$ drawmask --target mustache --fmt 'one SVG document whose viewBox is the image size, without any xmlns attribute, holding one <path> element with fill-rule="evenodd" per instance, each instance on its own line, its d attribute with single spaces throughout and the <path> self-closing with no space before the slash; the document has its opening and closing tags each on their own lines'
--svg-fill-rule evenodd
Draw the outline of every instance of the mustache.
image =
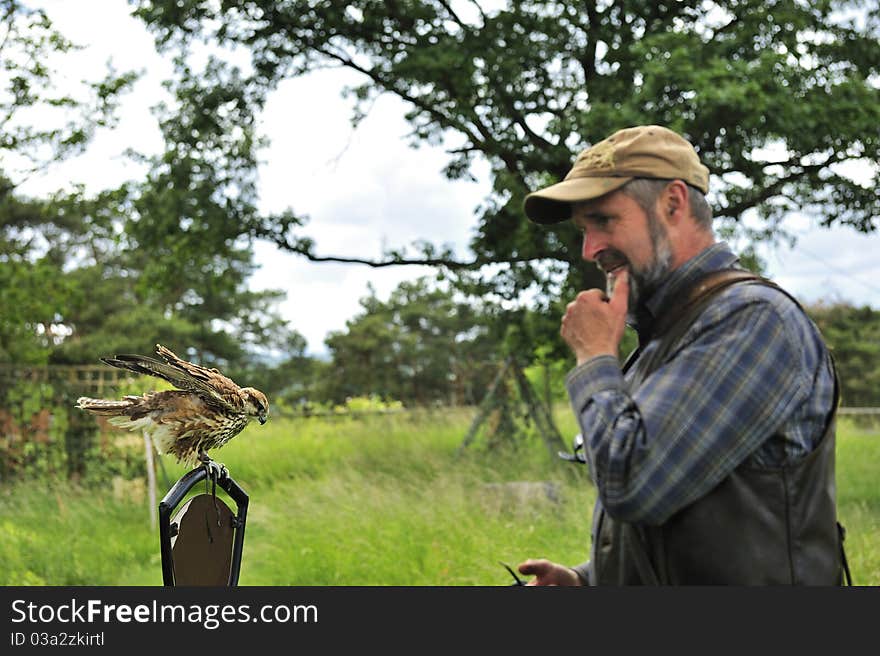
<svg viewBox="0 0 880 656">
<path fill-rule="evenodd" d="M 596 263 L 603 272 L 607 274 L 617 268 L 629 265 L 629 260 L 624 254 L 619 251 L 612 249 L 600 252 L 596 257 Z"/>
</svg>

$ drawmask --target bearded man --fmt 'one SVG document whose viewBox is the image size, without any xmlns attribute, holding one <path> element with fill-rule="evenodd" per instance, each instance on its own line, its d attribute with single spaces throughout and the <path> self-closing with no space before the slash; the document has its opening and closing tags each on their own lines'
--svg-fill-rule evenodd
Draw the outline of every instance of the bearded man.
<svg viewBox="0 0 880 656">
<path fill-rule="evenodd" d="M 666 127 L 646 125 L 621 130 L 581 153 L 564 181 L 528 195 L 524 210 L 531 221 L 547 224 L 570 219 L 583 233 L 582 257 L 597 263 L 610 280 L 607 293 L 595 289 L 582 292 L 567 306 L 560 332 L 577 360 L 565 383 L 581 430 L 584 452 L 598 494 L 592 520 L 590 560 L 570 567 L 536 557 L 520 564 L 519 572 L 535 576 L 531 585 L 731 584 L 736 585 L 800 584 L 831 585 L 841 584 L 845 566 L 835 492 L 835 415 L 839 393 L 833 360 L 817 328 L 794 298 L 770 281 L 745 271 L 727 244 L 715 241 L 708 202 L 709 172 L 690 143 Z M 618 359 L 618 348 L 627 322 L 636 329 L 640 345 L 622 366 Z"/>
</svg>

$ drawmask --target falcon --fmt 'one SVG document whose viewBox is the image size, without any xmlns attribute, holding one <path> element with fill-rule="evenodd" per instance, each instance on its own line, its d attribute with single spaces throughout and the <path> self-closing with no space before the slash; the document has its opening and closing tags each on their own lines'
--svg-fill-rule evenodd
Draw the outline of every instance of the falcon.
<svg viewBox="0 0 880 656">
<path fill-rule="evenodd" d="M 80 397 L 75 406 L 96 415 L 105 416 L 112 425 L 131 430 L 142 430 L 151 435 L 159 453 L 174 455 L 178 461 L 193 466 L 199 460 L 212 474 L 225 475 L 225 467 L 218 467 L 206 453 L 211 449 L 219 449 L 239 433 L 255 418 L 263 425 L 268 419 L 268 400 L 264 393 L 252 387 L 241 387 L 214 368 L 208 369 L 184 360 L 158 343 L 155 351 L 162 360 L 140 355 L 121 355 L 99 359 L 110 366 L 164 379 L 175 386 L 174 390 L 145 392 L 142 396 L 130 395 L 118 400 L 109 400 Z"/>
</svg>

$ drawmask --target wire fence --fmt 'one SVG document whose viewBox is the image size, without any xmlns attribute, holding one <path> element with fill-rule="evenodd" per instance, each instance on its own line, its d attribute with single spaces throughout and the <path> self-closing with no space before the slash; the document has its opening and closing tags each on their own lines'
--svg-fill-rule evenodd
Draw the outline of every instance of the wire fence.
<svg viewBox="0 0 880 656">
<path fill-rule="evenodd" d="M 123 474 L 142 466 L 140 455 L 134 460 L 127 454 L 132 444 L 140 440 L 140 436 L 120 435 L 104 422 L 75 409 L 76 399 L 82 396 L 110 396 L 129 390 L 135 379 L 126 372 L 96 365 L 78 366 L 51 365 L 41 366 L 27 366 L 0 364 L 0 482 L 12 481 L 24 474 L 65 475 L 70 478 L 83 479 L 99 464 L 115 473 Z"/>
<path fill-rule="evenodd" d="M 0 483 L 16 479 L 24 474 L 64 475 L 80 479 L 91 474 L 106 480 L 108 476 L 143 477 L 144 459 L 144 437 L 110 426 L 104 418 L 89 415 L 74 408 L 78 396 L 117 398 L 123 394 L 142 393 L 144 382 L 128 372 L 98 365 L 74 366 L 53 365 L 32 367 L 0 364 Z M 424 410 L 397 407 L 378 409 L 319 409 L 306 407 L 273 412 L 275 418 L 294 419 L 355 420 L 372 416 L 401 414 Z M 880 427 L 880 406 L 874 407 L 842 407 L 837 413 L 861 427 Z M 444 411 L 438 407 L 432 411 Z"/>
<path fill-rule="evenodd" d="M 842 407 L 838 409 L 838 417 L 845 418 L 857 427 L 861 429 L 873 430 L 880 427 L 880 407 Z"/>
</svg>

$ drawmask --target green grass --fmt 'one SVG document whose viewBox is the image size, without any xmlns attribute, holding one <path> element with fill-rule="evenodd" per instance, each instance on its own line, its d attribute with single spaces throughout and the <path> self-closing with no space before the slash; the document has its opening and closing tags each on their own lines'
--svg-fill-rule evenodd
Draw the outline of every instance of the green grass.
<svg viewBox="0 0 880 656">
<path fill-rule="evenodd" d="M 850 422 L 842 422 L 838 431 L 837 466 L 838 509 L 839 519 L 846 529 L 845 549 L 855 583 L 861 585 L 880 585 L 880 428 L 867 429 L 854 427 Z"/>
<path fill-rule="evenodd" d="M 588 550 L 590 514 L 595 493 L 580 468 L 550 457 L 537 436 L 516 447 L 490 452 L 479 443 L 455 456 L 473 415 L 472 411 L 437 411 L 353 420 L 347 419 L 273 420 L 264 427 L 253 426 L 214 455 L 251 496 L 240 585 L 506 585 L 511 579 L 497 561 L 514 564 L 528 557 L 542 557 L 573 564 L 584 559 Z M 0 585 L 161 585 L 158 532 L 151 530 L 145 499 L 36 481 L 0 488 Z M 880 585 L 880 431 L 868 432 L 844 424 L 839 432 L 838 463 L 839 514 L 848 531 L 847 550 L 856 584 Z M 550 481 L 560 489 L 559 503 L 540 497 L 529 504 L 516 503 L 497 494 L 489 484 L 508 481 Z M 574 421 L 562 407 L 556 418 L 566 440 L 575 432 Z M 174 480 L 186 470 L 165 461 Z"/>
</svg>

